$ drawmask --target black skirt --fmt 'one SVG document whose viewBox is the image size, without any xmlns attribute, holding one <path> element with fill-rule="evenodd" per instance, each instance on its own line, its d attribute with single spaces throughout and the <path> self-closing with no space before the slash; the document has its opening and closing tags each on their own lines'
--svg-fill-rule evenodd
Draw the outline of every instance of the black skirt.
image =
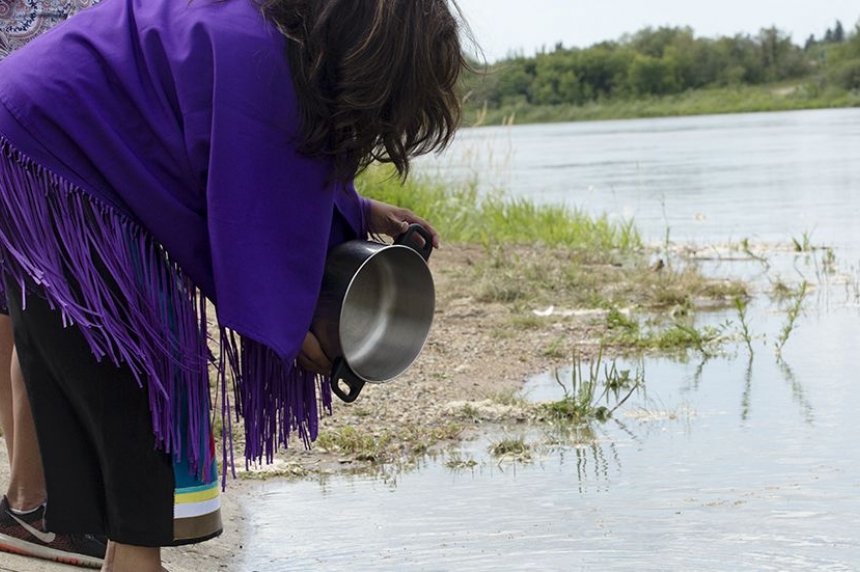
<svg viewBox="0 0 860 572">
<path fill-rule="evenodd" d="M 7 300 L 13 324 L 15 342 L 34 416 L 47 485 L 46 525 L 52 532 L 104 534 L 116 542 L 141 546 L 169 546 L 201 541 L 219 535 L 221 530 L 219 489 L 215 467 L 211 472 L 215 482 L 183 489 L 186 484 L 177 482 L 173 457 L 156 448 L 146 387 L 141 387 L 128 367 L 97 359 L 77 327 L 64 325 L 61 312 L 52 308 L 42 296 L 28 293 L 24 300 L 18 285 L 7 281 Z M 179 509 L 199 505 L 206 509 L 190 518 Z M 27 287 L 28 292 L 38 292 L 38 287 Z"/>
</svg>

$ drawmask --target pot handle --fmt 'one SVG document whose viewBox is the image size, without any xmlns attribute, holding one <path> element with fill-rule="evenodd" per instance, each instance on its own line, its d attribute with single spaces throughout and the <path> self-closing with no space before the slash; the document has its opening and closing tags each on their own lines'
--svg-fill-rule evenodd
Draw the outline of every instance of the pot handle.
<svg viewBox="0 0 860 572">
<path fill-rule="evenodd" d="M 359 378 L 348 365 L 343 357 L 337 357 L 334 361 L 330 380 L 332 391 L 343 401 L 347 403 L 351 403 L 356 400 L 365 382 Z M 348 387 L 348 391 L 344 390 L 344 386 Z"/>
<path fill-rule="evenodd" d="M 397 237 L 394 242 L 395 244 L 408 246 L 416 250 L 427 262 L 433 250 L 432 236 L 421 224 L 415 223 L 408 226 L 406 231 Z M 419 246 L 414 238 L 414 234 L 419 234 L 423 240 L 423 245 Z"/>
</svg>

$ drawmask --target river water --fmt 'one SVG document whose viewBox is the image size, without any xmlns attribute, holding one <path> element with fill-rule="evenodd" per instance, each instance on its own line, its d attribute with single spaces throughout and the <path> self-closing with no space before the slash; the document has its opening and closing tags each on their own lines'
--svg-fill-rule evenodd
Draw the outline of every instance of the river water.
<svg viewBox="0 0 860 572">
<path fill-rule="evenodd" d="M 646 384 L 608 422 L 591 424 L 595 440 L 557 441 L 538 431 L 521 435 L 536 451 L 531 464 L 496 462 L 487 452 L 488 446 L 518 429 L 496 429 L 415 470 L 381 477 L 337 476 L 315 481 L 261 483 L 248 509 L 251 516 L 242 571 L 472 571 L 541 570 L 860 571 L 860 446 L 857 435 L 860 308 L 860 226 L 860 110 L 821 111 L 466 129 L 446 156 L 421 163 L 420 169 L 456 180 L 475 177 L 486 192 L 496 188 L 540 202 L 562 203 L 594 213 L 635 220 L 645 239 L 705 245 L 746 240 L 767 246 L 768 271 L 761 262 L 739 256 L 714 256 L 701 263 L 706 272 L 743 276 L 765 293 L 774 279 L 813 285 L 780 357 L 773 348 L 786 322 L 786 308 L 762 293 L 749 308 L 753 352 L 740 342 L 718 357 L 651 358 L 618 364 L 642 372 Z M 558 399 L 563 394 L 549 372 L 535 372 L 522 391 L 532 400 Z M 701 315 L 699 323 L 737 329 L 738 315 L 725 311 Z M 793 240 L 832 249 L 830 271 L 823 271 L 825 250 L 792 253 Z M 473 468 L 451 469 L 444 463 L 451 455 L 476 461 Z M 299 514 L 305 527 L 288 526 Z"/>
<path fill-rule="evenodd" d="M 646 236 L 663 240 L 667 227 L 673 240 L 713 241 L 745 238 L 778 242 L 807 232 L 821 243 L 852 245 L 860 243 L 860 225 L 854 224 L 860 214 L 860 109 L 747 114 L 482 128 L 462 131 L 452 149 L 443 157 L 421 163 L 424 170 L 453 180 L 475 178 L 484 190 L 500 188 L 514 196 L 523 196 L 535 201 L 570 205 L 594 214 L 608 213 L 616 218 L 633 219 Z"/>
</svg>

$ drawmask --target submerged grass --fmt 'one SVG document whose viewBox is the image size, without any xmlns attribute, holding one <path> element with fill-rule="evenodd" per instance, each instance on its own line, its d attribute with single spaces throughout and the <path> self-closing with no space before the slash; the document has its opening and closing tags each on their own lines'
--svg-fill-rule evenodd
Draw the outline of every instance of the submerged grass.
<svg viewBox="0 0 860 572">
<path fill-rule="evenodd" d="M 461 423 L 450 422 L 437 426 L 426 427 L 414 424 L 389 429 L 375 434 L 361 431 L 350 426 L 346 426 L 335 429 L 321 431 L 315 446 L 325 452 L 362 462 L 373 464 L 382 464 L 395 462 L 410 461 L 427 453 L 434 446 L 440 442 L 456 439 L 464 429 Z"/>
<path fill-rule="evenodd" d="M 753 336 L 752 335 L 747 312 L 748 308 L 748 301 L 736 296 L 734 300 L 734 304 L 737 311 L 740 327 L 740 332 L 743 340 L 748 350 L 750 357 L 754 354 L 752 343 Z"/>
<path fill-rule="evenodd" d="M 615 411 L 628 400 L 631 395 L 644 384 L 644 374 L 640 369 L 631 375 L 631 370 L 619 370 L 614 360 L 610 363 L 603 363 L 602 349 L 586 368 L 583 368 L 583 359 L 579 353 L 574 353 L 569 382 L 561 379 L 559 369 L 554 372 L 556 382 L 561 386 L 565 396 L 560 400 L 544 404 L 543 408 L 552 420 L 571 422 L 605 421 L 610 418 Z"/>
<path fill-rule="evenodd" d="M 606 320 L 606 333 L 603 339 L 604 344 L 615 347 L 645 351 L 655 351 L 674 354 L 693 350 L 705 357 L 710 357 L 716 354 L 725 340 L 728 325 L 696 327 L 688 315 L 665 320 L 653 319 L 648 321 L 643 325 L 639 320 L 624 314 L 613 307 L 608 313 Z"/>
<path fill-rule="evenodd" d="M 787 342 L 796 327 L 797 321 L 801 314 L 804 301 L 809 291 L 809 285 L 806 280 L 803 280 L 796 290 L 792 292 L 786 312 L 786 320 L 781 329 L 776 341 L 775 346 L 776 353 L 780 355 L 784 346 Z"/>
<path fill-rule="evenodd" d="M 501 461 L 506 460 L 520 462 L 528 462 L 532 460 L 533 455 L 532 446 L 528 443 L 522 435 L 517 437 L 510 437 L 502 439 L 491 444 L 488 449 L 491 455 Z"/>
</svg>

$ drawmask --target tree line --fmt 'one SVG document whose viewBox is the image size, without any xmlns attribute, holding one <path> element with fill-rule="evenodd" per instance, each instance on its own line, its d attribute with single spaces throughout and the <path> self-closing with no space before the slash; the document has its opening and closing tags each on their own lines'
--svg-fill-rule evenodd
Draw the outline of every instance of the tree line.
<svg viewBox="0 0 860 572">
<path fill-rule="evenodd" d="M 559 42 L 552 51 L 544 51 L 531 57 L 515 55 L 483 68 L 475 63 L 477 71 L 466 76 L 463 84 L 471 105 L 493 108 L 517 104 L 546 105 L 579 105 L 594 101 L 667 95 L 714 86 L 753 85 L 776 82 L 814 80 L 848 90 L 860 89 L 860 23 L 848 33 L 838 20 L 834 29 L 829 29 L 820 40 L 811 35 L 802 46 L 794 44 L 790 35 L 773 27 L 760 30 L 756 35 L 740 34 L 733 37 L 697 38 L 690 27 L 646 28 L 616 41 L 606 41 L 587 48 L 566 48 Z"/>
</svg>

